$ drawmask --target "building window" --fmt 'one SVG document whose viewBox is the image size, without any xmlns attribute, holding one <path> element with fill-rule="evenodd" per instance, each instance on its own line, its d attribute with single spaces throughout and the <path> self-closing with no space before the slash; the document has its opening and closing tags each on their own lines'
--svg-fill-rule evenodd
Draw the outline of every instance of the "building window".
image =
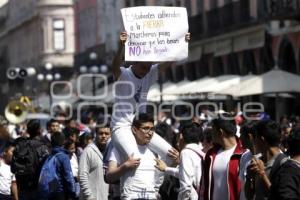
<svg viewBox="0 0 300 200">
<path fill-rule="evenodd" d="M 227 4 L 232 2 L 232 0 L 224 0 L 224 4 Z"/>
<path fill-rule="evenodd" d="M 203 12 L 203 2 L 204 4 L 203 0 L 198 0 L 197 3 L 197 14 L 199 14 Z"/>
<path fill-rule="evenodd" d="M 146 4 L 145 0 L 134 0 L 134 6 L 145 6 L 145 2 Z"/>
<path fill-rule="evenodd" d="M 177 6 L 181 6 L 181 1 L 180 0 L 176 0 L 175 5 Z"/>
<path fill-rule="evenodd" d="M 211 0 L 210 3 L 210 10 L 215 9 L 218 7 L 218 0 Z"/>
<path fill-rule="evenodd" d="M 53 39 L 54 50 L 64 50 L 65 48 L 65 23 L 63 19 L 55 19 L 53 22 L 53 35 L 54 41 Z"/>
<path fill-rule="evenodd" d="M 165 0 L 165 4 L 164 2 L 165 6 L 170 6 L 171 8 L 174 4 L 174 1 L 172 0 Z"/>
<path fill-rule="evenodd" d="M 125 3 L 125 7 L 130 7 L 131 6 L 130 1 L 131 0 L 126 0 Z"/>
</svg>

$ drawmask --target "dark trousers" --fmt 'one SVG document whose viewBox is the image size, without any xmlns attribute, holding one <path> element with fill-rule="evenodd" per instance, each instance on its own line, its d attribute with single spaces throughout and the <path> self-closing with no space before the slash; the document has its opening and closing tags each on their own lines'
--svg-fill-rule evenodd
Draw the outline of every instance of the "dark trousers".
<svg viewBox="0 0 300 200">
<path fill-rule="evenodd" d="M 11 195 L 8 195 L 0 194 L 0 199 L 3 200 L 12 200 L 13 199 Z"/>
<path fill-rule="evenodd" d="M 36 190 L 20 190 L 18 196 L 19 196 L 19 200 L 39 200 L 38 195 L 38 191 Z"/>
<path fill-rule="evenodd" d="M 67 200 L 67 199 L 64 194 L 65 193 L 58 193 L 56 194 L 54 194 L 51 198 L 50 196 L 49 200 Z"/>
</svg>

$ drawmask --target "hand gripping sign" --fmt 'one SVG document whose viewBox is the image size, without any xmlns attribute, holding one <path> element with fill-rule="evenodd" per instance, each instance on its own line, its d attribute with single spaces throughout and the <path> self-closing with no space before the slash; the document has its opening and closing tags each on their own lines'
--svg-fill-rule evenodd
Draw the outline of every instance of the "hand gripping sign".
<svg viewBox="0 0 300 200">
<path fill-rule="evenodd" d="M 133 7 L 121 9 L 124 26 L 128 36 L 125 46 L 125 60 L 128 61 L 177 61 L 185 59 L 188 57 L 188 44 L 185 40 L 185 36 L 188 32 L 188 21 L 186 8 L 180 7 L 167 7 L 145 6 L 143 7 Z"/>
</svg>

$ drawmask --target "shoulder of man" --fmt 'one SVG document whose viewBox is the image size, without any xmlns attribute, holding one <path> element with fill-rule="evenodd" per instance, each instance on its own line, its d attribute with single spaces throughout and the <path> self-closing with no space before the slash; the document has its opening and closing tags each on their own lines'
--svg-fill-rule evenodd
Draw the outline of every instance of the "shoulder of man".
<svg viewBox="0 0 300 200">
<path fill-rule="evenodd" d="M 288 159 L 287 155 L 286 155 L 283 153 L 279 153 L 279 154 L 275 159 L 270 172 L 269 176 L 271 179 L 275 176 L 273 175 L 276 175 L 278 171 L 281 167 Z"/>
<path fill-rule="evenodd" d="M 194 155 L 195 154 L 201 158 L 202 159 L 206 158 L 205 157 L 205 155 L 202 151 L 200 147 L 201 146 L 189 146 L 187 147 L 186 147 L 182 150 L 184 154 L 190 155 L 190 154 L 192 151 Z"/>
<path fill-rule="evenodd" d="M 36 148 L 37 151 L 47 152 L 49 156 L 50 153 L 50 150 L 48 146 L 47 146 L 45 142 L 40 139 L 30 139 L 30 144 L 35 148 Z"/>
</svg>

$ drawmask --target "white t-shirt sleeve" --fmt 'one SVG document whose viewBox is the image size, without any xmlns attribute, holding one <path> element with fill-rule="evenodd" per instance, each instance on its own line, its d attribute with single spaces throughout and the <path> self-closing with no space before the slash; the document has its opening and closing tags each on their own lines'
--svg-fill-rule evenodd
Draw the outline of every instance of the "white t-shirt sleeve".
<svg viewBox="0 0 300 200">
<path fill-rule="evenodd" d="M 114 79 L 116 81 L 122 80 L 124 75 L 127 73 L 127 69 L 126 68 L 122 66 L 121 68 L 120 66 L 120 74 L 118 78 L 119 79 L 115 79 L 115 76 Z"/>
<path fill-rule="evenodd" d="M 11 177 L 12 182 L 15 181 L 16 181 L 16 179 L 15 174 L 12 174 Z"/>
<path fill-rule="evenodd" d="M 157 81 L 158 79 L 158 74 L 159 64 L 155 64 L 153 65 L 152 65 L 149 74 L 150 72 L 151 82 L 152 83 L 153 83 Z"/>
<path fill-rule="evenodd" d="M 252 157 L 253 157 L 252 153 L 248 150 L 246 153 L 245 152 L 241 158 L 240 163 L 240 167 L 239 176 L 241 183 L 241 189 L 240 200 L 246 200 L 245 194 L 244 187 L 246 181 L 247 169 L 251 162 Z"/>
<path fill-rule="evenodd" d="M 120 156 L 116 148 L 114 146 L 112 149 L 108 160 L 109 162 L 112 161 L 117 163 L 120 164 Z"/>
<path fill-rule="evenodd" d="M 178 178 L 179 176 L 179 168 L 177 167 L 167 167 L 165 170 L 165 174 L 168 175 L 174 176 L 174 177 Z"/>
</svg>

